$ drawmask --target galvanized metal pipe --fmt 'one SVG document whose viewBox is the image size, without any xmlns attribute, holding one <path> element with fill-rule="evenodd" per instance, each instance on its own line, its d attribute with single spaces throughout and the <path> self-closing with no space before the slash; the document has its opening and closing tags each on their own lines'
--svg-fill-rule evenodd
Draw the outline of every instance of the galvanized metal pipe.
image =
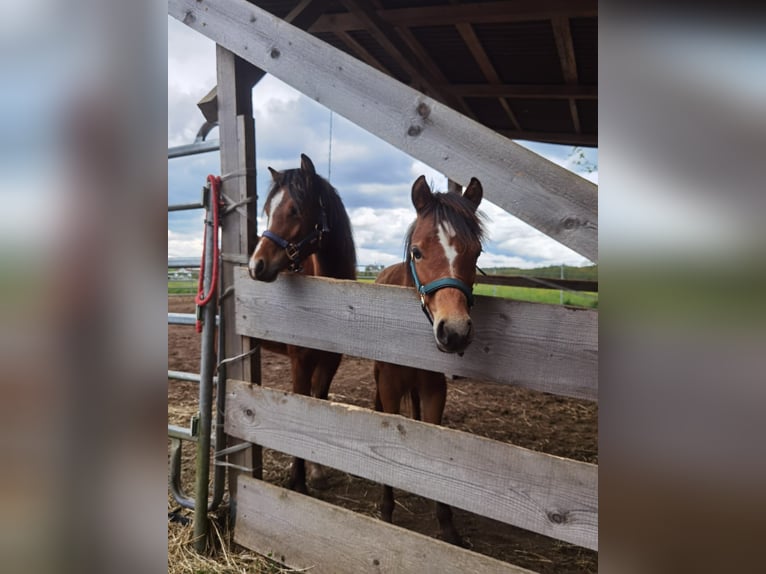
<svg viewBox="0 0 766 574">
<path fill-rule="evenodd" d="M 193 509 L 195 506 L 195 501 L 184 492 L 181 479 L 182 445 L 182 440 L 179 438 L 171 438 L 171 451 L 169 481 L 169 487 L 174 498 L 183 508 Z"/>
<path fill-rule="evenodd" d="M 188 156 L 220 150 L 220 142 L 217 140 L 212 140 L 210 141 L 205 141 L 168 148 L 168 159 Z"/>
<path fill-rule="evenodd" d="M 171 212 L 179 211 L 192 210 L 204 208 L 204 206 L 200 201 L 195 203 L 179 204 L 174 204 L 168 205 L 168 211 Z"/>
<path fill-rule="evenodd" d="M 197 442 L 197 437 L 193 435 L 193 431 L 189 428 L 179 426 L 175 425 L 168 425 L 168 436 L 172 439 L 184 440 L 193 442 Z"/>
<path fill-rule="evenodd" d="M 179 380 L 183 381 L 196 382 L 200 382 L 200 375 L 196 373 L 192 373 L 180 371 L 168 370 L 168 379 Z"/>
<path fill-rule="evenodd" d="M 226 444 L 224 428 L 225 399 L 226 391 L 226 365 L 219 362 L 218 367 L 218 376 L 214 378 L 216 382 L 216 407 L 214 437 L 215 451 L 222 450 Z M 215 510 L 221 502 L 223 498 L 225 488 L 226 470 L 225 466 L 216 464 L 214 468 L 213 489 L 213 495 L 209 510 Z M 225 349 L 225 334 L 223 314 L 219 314 L 218 342 L 217 349 Z M 219 462 L 216 457 L 214 462 Z"/>
<path fill-rule="evenodd" d="M 168 324 L 181 325 L 196 325 L 196 314 L 174 313 L 168 313 Z M 210 324 L 218 325 L 218 318 L 214 315 L 213 319 Z"/>
<path fill-rule="evenodd" d="M 194 516 L 194 538 L 195 549 L 199 552 L 203 552 L 207 545 L 208 521 L 207 510 L 211 436 L 213 379 L 216 364 L 215 351 L 215 336 L 217 297 L 212 297 L 202 309 L 203 327 L 201 341 L 200 383 L 199 402 L 199 434 L 197 443 L 195 509 Z M 206 204 L 207 208 L 205 225 L 209 226 L 206 234 L 204 274 L 203 279 L 203 291 L 207 293 L 211 290 L 214 250 L 214 243 L 217 239 L 218 230 L 214 228 L 212 213 L 213 197 L 209 187 Z"/>
</svg>

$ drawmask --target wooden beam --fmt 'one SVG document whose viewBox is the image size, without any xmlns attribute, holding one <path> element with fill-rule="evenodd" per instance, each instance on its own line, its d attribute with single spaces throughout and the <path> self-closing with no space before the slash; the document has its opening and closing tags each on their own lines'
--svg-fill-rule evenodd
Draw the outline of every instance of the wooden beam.
<svg viewBox="0 0 766 574">
<path fill-rule="evenodd" d="M 459 96 L 468 97 L 493 97 L 535 99 L 581 99 L 594 100 L 598 98 L 598 86 L 570 85 L 538 85 L 516 84 L 452 84 L 443 88 L 449 89 Z"/>
<path fill-rule="evenodd" d="M 265 73 L 219 45 L 216 49 L 217 71 L 217 91 L 221 168 L 221 174 L 242 174 L 222 182 L 222 192 L 235 203 L 256 196 L 254 120 L 252 114 L 252 87 Z M 249 254 L 254 249 L 257 238 L 256 218 L 257 208 L 254 201 L 247 206 L 250 217 L 244 217 L 236 210 L 223 219 L 221 234 L 221 250 L 226 253 Z M 222 300 L 220 310 L 224 332 L 224 348 L 219 359 L 237 356 L 251 349 L 252 341 L 236 333 L 234 299 L 230 296 Z M 226 376 L 260 383 L 260 354 L 257 352 L 243 361 L 235 361 L 226 366 Z M 229 455 L 229 462 L 241 467 L 254 468 L 256 476 L 260 476 L 261 453 L 259 448 L 252 448 Z M 225 292 L 228 287 L 233 286 L 236 264 L 224 260 L 221 271 L 219 294 Z M 236 521 L 237 511 L 236 471 L 232 468 L 229 473 L 229 487 L 232 521 Z M 227 437 L 227 446 L 239 444 L 238 439 Z"/>
<path fill-rule="evenodd" d="M 339 37 L 356 55 L 360 59 L 374 68 L 390 76 L 394 76 L 392 72 L 363 46 L 358 42 L 348 33 L 344 31 L 339 31 L 334 34 Z"/>
<path fill-rule="evenodd" d="M 502 82 L 479 40 L 471 24 L 463 22 L 456 24 L 458 30 L 485 77 L 491 85 L 500 85 Z M 522 129 L 514 113 L 505 99 L 501 97 L 499 101 L 515 129 L 520 130 Z"/>
<path fill-rule="evenodd" d="M 242 477 L 240 487 L 243 519 L 233 534 L 235 542 L 284 564 L 293 570 L 315 574 L 379 574 L 383 572 L 417 572 L 423 574 L 463 574 L 469 572 L 480 572 L 484 574 L 534 574 L 534 572 L 359 514 L 264 482 Z"/>
<path fill-rule="evenodd" d="M 428 93 L 433 97 L 442 101 L 455 108 L 460 106 L 448 93 L 440 93 L 435 87 L 439 82 L 408 47 L 397 40 L 395 32 L 392 26 L 381 19 L 369 3 L 356 0 L 340 0 L 342 4 L 364 24 L 364 28 L 410 77 L 412 86 Z"/>
<path fill-rule="evenodd" d="M 578 134 L 573 132 L 548 132 L 521 130 L 507 130 L 501 129 L 496 131 L 510 139 L 536 141 L 560 144 L 571 145 L 598 146 L 598 135 L 594 134 L 582 133 Z M 595 263 L 598 259 L 590 259 Z M 589 257 L 583 253 L 585 257 Z"/>
<path fill-rule="evenodd" d="M 422 64 L 428 70 L 430 75 L 438 85 L 436 88 L 438 94 L 451 94 L 452 108 L 475 120 L 476 118 L 475 114 L 460 96 L 455 96 L 449 86 L 448 81 L 441 70 L 409 29 L 405 27 L 395 27 L 396 31 L 402 40 L 406 43 Z"/>
<path fill-rule="evenodd" d="M 567 15 L 574 18 L 596 17 L 598 13 L 598 0 L 518 0 L 511 2 L 505 1 L 487 2 L 472 4 L 444 5 L 383 10 L 376 11 L 379 18 L 395 26 L 413 27 L 426 26 L 443 26 L 454 25 L 461 22 L 484 23 L 502 23 L 544 20 L 550 19 L 552 15 Z M 355 14 L 325 14 L 308 30 L 313 33 L 343 30 L 358 30 L 366 28 L 364 24 Z"/>
<path fill-rule="evenodd" d="M 230 380 L 227 384 L 227 407 L 226 432 L 251 442 L 397 488 L 518 527 L 591 549 L 597 549 L 598 502 L 596 465 L 545 454 L 460 431 L 356 407 L 253 386 L 243 382 Z"/>
<path fill-rule="evenodd" d="M 598 259 L 598 195 L 594 184 L 515 144 L 495 132 L 372 68 L 355 58 L 288 24 L 244 0 L 168 0 L 169 14 L 335 111 L 375 135 L 465 186 L 473 175 L 481 178 L 486 198 L 593 262 Z"/>
<path fill-rule="evenodd" d="M 307 29 L 317 21 L 326 10 L 330 3 L 328 0 L 300 0 L 296 6 L 285 16 L 284 20 L 302 29 Z"/>
<path fill-rule="evenodd" d="M 243 335 L 416 367 L 426 365 L 437 371 L 501 383 L 514 384 L 539 391 L 595 401 L 598 397 L 598 311 L 477 296 L 471 315 L 475 330 L 474 340 L 462 356 L 439 352 L 436 347 L 431 326 L 421 312 L 419 299 L 414 289 L 282 274 L 273 284 L 253 281 L 245 269 L 240 269 L 235 284 L 237 312 L 237 331 Z"/>
<path fill-rule="evenodd" d="M 598 292 L 598 281 L 575 280 L 552 278 L 540 278 L 529 276 L 511 276 L 489 275 L 485 276 L 477 275 L 476 280 L 476 284 L 484 284 L 514 286 L 530 288 L 549 289 L 560 289 L 571 291 L 589 292 L 594 293 Z"/>
<path fill-rule="evenodd" d="M 576 85 L 578 82 L 578 78 L 575 52 L 572 39 L 570 25 L 568 16 L 553 16 L 552 21 L 553 33 L 561 65 L 562 73 L 565 83 L 569 85 Z M 579 115 L 574 98 L 569 98 L 569 107 L 574 129 L 577 134 L 581 133 L 581 127 L 579 119 Z"/>
</svg>

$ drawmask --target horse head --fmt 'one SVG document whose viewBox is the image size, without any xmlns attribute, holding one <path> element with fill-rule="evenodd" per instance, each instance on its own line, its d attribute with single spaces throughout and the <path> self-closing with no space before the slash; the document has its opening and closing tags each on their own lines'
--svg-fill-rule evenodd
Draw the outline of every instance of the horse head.
<svg viewBox="0 0 766 574">
<path fill-rule="evenodd" d="M 433 193 L 427 184 L 424 176 L 420 176 L 412 186 L 412 202 L 417 212 L 417 218 L 410 228 L 407 239 L 406 263 L 420 296 L 423 309 L 433 326 L 433 333 L 438 349 L 444 352 L 461 353 L 470 343 L 473 336 L 473 327 L 470 315 L 470 309 L 473 303 L 472 287 L 475 280 L 476 264 L 482 248 L 483 229 L 477 213 L 483 194 L 481 183 L 473 177 L 463 193 Z"/>
<path fill-rule="evenodd" d="M 320 248 L 323 234 L 328 233 L 327 217 L 321 198 L 320 187 L 322 183 L 309 156 L 301 154 L 301 167 L 280 172 L 269 167 L 273 183 L 264 205 L 264 211 L 267 216 L 267 227 L 250 258 L 248 267 L 250 276 L 254 279 L 270 282 L 275 280 L 279 272 L 288 269 L 295 271 L 300 270 L 302 261 Z"/>
</svg>

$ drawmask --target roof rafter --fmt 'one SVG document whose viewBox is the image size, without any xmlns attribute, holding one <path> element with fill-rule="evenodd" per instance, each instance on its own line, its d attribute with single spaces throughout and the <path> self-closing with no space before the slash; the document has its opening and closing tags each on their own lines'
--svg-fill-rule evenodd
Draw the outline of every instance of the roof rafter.
<svg viewBox="0 0 766 574">
<path fill-rule="evenodd" d="M 575 54 L 570 28 L 569 17 L 565 16 L 554 16 L 551 20 L 555 42 L 561 64 L 562 74 L 567 85 L 576 85 L 578 82 L 578 78 Z M 574 129 L 577 134 L 581 133 L 581 129 L 578 110 L 574 99 L 570 97 L 569 102 L 570 113 L 572 120 Z"/>
<path fill-rule="evenodd" d="M 492 97 L 538 99 L 573 99 L 596 100 L 598 96 L 597 86 L 567 85 L 544 85 L 522 84 L 451 84 L 447 87 L 460 97 Z"/>
<path fill-rule="evenodd" d="M 552 15 L 567 15 L 571 17 L 597 17 L 597 0 L 518 0 L 513 2 L 499 1 L 470 4 L 446 5 L 393 9 L 381 9 L 373 11 L 381 20 L 392 25 L 409 27 L 451 25 L 463 22 L 481 23 L 518 22 L 550 19 Z M 353 13 L 325 14 L 308 30 L 312 33 L 334 31 L 339 29 L 348 30 L 359 30 L 365 28 L 364 22 Z"/>
<path fill-rule="evenodd" d="M 457 29 L 483 73 L 491 85 L 499 85 L 502 83 L 500 78 L 479 40 L 471 24 L 464 22 L 456 24 Z M 505 99 L 501 96 L 498 100 L 516 130 L 520 130 L 521 126 L 516 116 Z"/>
<path fill-rule="evenodd" d="M 437 78 L 433 78 L 431 74 L 427 68 L 408 47 L 397 40 L 393 26 L 379 17 L 377 12 L 367 3 L 356 0 L 341 0 L 342 4 L 363 23 L 366 30 L 412 79 L 412 87 L 418 88 L 432 96 L 453 107 L 458 108 L 459 104 L 454 97 L 450 97 L 446 94 L 439 92 L 435 85 L 440 83 Z M 420 63 L 420 69 L 414 64 Z"/>
</svg>

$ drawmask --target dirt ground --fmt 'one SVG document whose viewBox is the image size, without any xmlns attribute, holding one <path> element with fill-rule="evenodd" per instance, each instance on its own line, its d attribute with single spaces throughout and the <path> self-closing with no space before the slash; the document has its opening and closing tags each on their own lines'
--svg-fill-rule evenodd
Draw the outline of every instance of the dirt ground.
<svg viewBox="0 0 766 574">
<path fill-rule="evenodd" d="M 462 379 L 450 382 L 443 424 L 448 427 L 547 453 L 597 464 L 597 405 L 590 402 L 564 398 L 514 387 Z M 455 509 L 454 523 L 472 550 L 542 573 L 597 572 L 597 553 Z M 319 490 L 309 485 L 311 494 L 323 500 L 372 516 L 379 517 L 378 506 L 381 490 L 380 485 L 328 468 L 328 488 Z M 371 361 L 345 356 L 330 390 L 330 400 L 373 409 L 374 387 Z M 394 524 L 436 537 L 438 530 L 432 503 L 420 497 L 397 490 Z M 168 326 L 168 369 L 199 372 L 199 336 L 192 327 Z M 198 388 L 194 383 L 168 381 L 168 421 L 173 424 L 188 425 L 189 417 L 197 410 Z M 262 377 L 264 386 L 286 390 L 290 388 L 289 363 L 285 357 L 264 351 L 262 355 Z M 264 450 L 264 479 L 285 487 L 288 478 L 290 458 L 280 453 Z M 192 296 L 169 296 L 168 312 L 193 312 L 194 305 Z M 186 447 L 184 455 L 185 469 L 191 468 L 192 448 Z M 191 472 L 185 470 L 186 491 L 191 491 Z"/>
</svg>

